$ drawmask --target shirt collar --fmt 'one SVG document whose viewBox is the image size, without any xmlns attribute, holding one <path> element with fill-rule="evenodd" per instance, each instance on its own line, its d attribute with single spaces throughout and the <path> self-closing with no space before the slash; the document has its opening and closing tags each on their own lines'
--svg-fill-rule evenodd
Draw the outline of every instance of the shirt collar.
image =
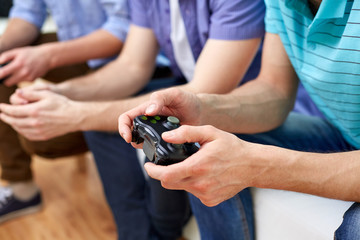
<svg viewBox="0 0 360 240">
<path fill-rule="evenodd" d="M 344 15 L 347 1 L 345 0 L 323 0 L 315 17 L 315 19 L 342 18 Z M 308 5 L 308 4 L 307 0 L 285 0 L 285 4 L 288 8 L 292 8 L 293 9 L 302 15 L 310 19 L 314 19 L 314 17 Z"/>
</svg>

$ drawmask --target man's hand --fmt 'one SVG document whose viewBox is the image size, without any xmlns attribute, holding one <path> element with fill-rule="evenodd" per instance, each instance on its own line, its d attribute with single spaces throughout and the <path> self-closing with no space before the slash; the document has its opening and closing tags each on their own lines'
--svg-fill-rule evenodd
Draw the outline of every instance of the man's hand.
<svg viewBox="0 0 360 240">
<path fill-rule="evenodd" d="M 56 92 L 56 84 L 51 83 L 39 82 L 34 82 L 36 83 L 32 84 L 29 86 L 17 89 L 14 94 L 11 95 L 10 99 L 10 103 L 13 105 L 21 105 L 30 103 L 29 100 L 23 97 L 23 92 L 27 92 L 44 90 L 48 90 L 54 92 Z"/>
<path fill-rule="evenodd" d="M 32 81 L 39 77 L 44 75 L 50 70 L 51 66 L 51 62 L 49 54 L 45 46 L 38 46 L 34 47 L 24 47 L 11 50 L 5 52 L 0 55 L 0 64 L 9 62 L 10 63 L 0 69 L 0 79 L 7 78 L 4 84 L 7 86 L 12 86 L 20 82 L 25 81 Z"/>
<path fill-rule="evenodd" d="M 150 176 L 161 181 L 163 187 L 170 189 L 183 189 L 193 194 L 201 200 L 206 206 L 214 206 L 230 198 L 245 188 L 251 186 L 253 178 L 259 174 L 255 169 L 256 161 L 251 161 L 249 153 L 257 145 L 245 142 L 239 139 L 234 135 L 222 131 L 210 126 L 181 126 L 180 128 L 161 134 L 164 140 L 171 143 L 198 142 L 201 146 L 200 150 L 182 162 L 167 166 L 161 166 L 150 163 L 146 163 L 145 168 Z"/>
<path fill-rule="evenodd" d="M 0 104 L 0 119 L 12 126 L 14 129 L 27 138 L 31 140 L 45 140 L 78 130 L 78 127 L 81 121 L 81 115 L 78 110 L 76 102 L 70 100 L 63 96 L 47 90 L 37 91 L 29 91 L 21 90 L 14 94 L 19 95 L 19 99 L 24 99 L 29 104 L 17 105 Z"/>
<path fill-rule="evenodd" d="M 151 96 L 149 101 L 129 111 L 122 114 L 119 118 L 119 131 L 121 135 L 127 142 L 131 142 L 131 129 L 133 120 L 136 116 L 141 115 L 147 115 L 152 116 L 157 115 L 174 116 L 180 119 L 181 124 L 196 125 L 202 124 L 200 118 L 201 106 L 200 101 L 195 94 L 188 92 L 175 88 L 170 88 L 162 91 L 154 92 Z"/>
</svg>

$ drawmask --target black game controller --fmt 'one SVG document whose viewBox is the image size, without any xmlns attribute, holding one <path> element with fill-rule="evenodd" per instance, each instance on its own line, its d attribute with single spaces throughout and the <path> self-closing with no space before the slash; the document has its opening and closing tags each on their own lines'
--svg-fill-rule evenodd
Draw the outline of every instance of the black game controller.
<svg viewBox="0 0 360 240">
<path fill-rule="evenodd" d="M 198 146 L 194 143 L 174 144 L 166 142 L 162 139 L 161 134 L 164 132 L 172 130 L 178 128 L 180 125 L 180 121 L 176 117 L 170 116 L 150 116 L 140 115 L 135 118 L 133 122 L 132 141 L 138 144 L 144 142 L 143 146 L 143 150 L 148 159 L 152 162 L 158 165 L 168 165 L 180 162 L 184 160 L 188 157 L 199 150 Z"/>
<path fill-rule="evenodd" d="M 3 83 L 6 79 L 7 78 L 3 78 L 1 79 L 0 80 L 0 84 L 4 84 Z M 9 63 L 4 63 L 6 64 L 0 64 L 0 68 L 1 68 L 8 64 Z"/>
</svg>

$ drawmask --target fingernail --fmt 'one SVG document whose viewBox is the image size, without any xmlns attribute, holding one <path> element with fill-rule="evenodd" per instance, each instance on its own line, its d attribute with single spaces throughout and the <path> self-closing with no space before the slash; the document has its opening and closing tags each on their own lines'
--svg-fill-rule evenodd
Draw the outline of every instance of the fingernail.
<svg viewBox="0 0 360 240">
<path fill-rule="evenodd" d="M 173 131 L 168 131 L 163 133 L 163 137 L 170 138 L 174 136 L 175 134 L 174 135 Z"/>
<path fill-rule="evenodd" d="M 147 106 L 146 113 L 146 114 L 150 114 L 151 113 L 156 109 L 156 105 L 155 104 L 151 104 L 148 108 Z"/>
<path fill-rule="evenodd" d="M 17 89 L 16 92 L 17 94 L 22 95 L 23 94 L 23 90 L 21 89 Z"/>
<path fill-rule="evenodd" d="M 126 135 L 124 134 L 126 133 L 120 132 L 121 137 L 124 139 L 125 139 Z"/>
</svg>

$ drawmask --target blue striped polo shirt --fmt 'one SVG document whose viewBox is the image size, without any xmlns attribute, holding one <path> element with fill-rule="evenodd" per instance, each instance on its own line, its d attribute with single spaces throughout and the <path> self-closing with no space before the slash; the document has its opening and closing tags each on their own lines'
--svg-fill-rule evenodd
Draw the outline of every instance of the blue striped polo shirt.
<svg viewBox="0 0 360 240">
<path fill-rule="evenodd" d="M 265 21 L 267 32 L 274 33 L 279 35 L 294 68 L 300 80 L 317 106 L 330 122 L 340 130 L 346 140 L 355 147 L 360 148 L 360 0 L 323 0 L 315 17 L 309 8 L 307 0 L 265 0 L 267 7 Z"/>
</svg>

